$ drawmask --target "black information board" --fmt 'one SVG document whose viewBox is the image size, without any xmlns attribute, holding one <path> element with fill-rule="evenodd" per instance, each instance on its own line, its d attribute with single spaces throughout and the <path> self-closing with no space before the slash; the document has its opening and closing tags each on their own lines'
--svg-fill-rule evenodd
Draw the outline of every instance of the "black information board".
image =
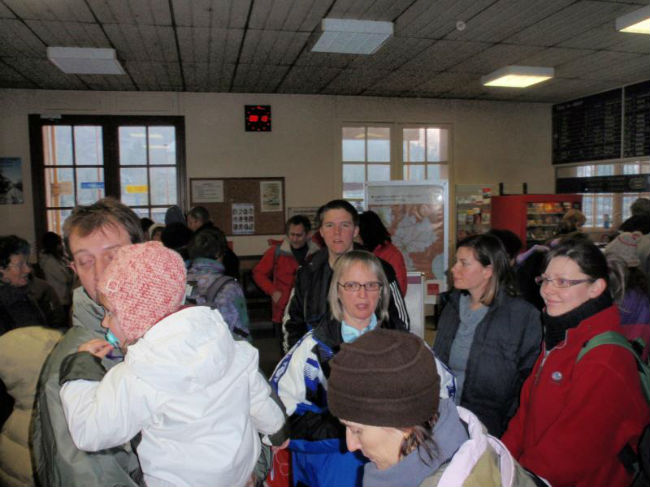
<svg viewBox="0 0 650 487">
<path fill-rule="evenodd" d="M 621 158 L 622 96 L 622 88 L 606 92 L 553 106 L 553 164 Z"/>
<path fill-rule="evenodd" d="M 646 81 L 635 85 L 625 86 L 624 141 L 624 157 L 638 157 L 650 155 L 650 81 Z"/>
<path fill-rule="evenodd" d="M 583 177 L 561 178 L 556 179 L 556 193 L 616 193 L 639 192 L 646 192 L 650 191 L 650 175 L 644 174 L 640 175 L 628 175 L 606 176 Z"/>
</svg>

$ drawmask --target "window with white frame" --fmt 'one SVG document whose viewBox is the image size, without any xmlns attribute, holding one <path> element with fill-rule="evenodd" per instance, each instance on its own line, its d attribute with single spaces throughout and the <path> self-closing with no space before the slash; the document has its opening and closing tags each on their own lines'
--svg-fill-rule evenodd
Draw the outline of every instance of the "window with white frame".
<svg viewBox="0 0 650 487">
<path fill-rule="evenodd" d="M 432 125 L 416 126 L 397 124 L 383 125 L 354 125 L 350 124 L 342 127 L 342 197 L 350 201 L 360 209 L 364 206 L 364 182 L 397 180 L 402 179 L 407 181 L 438 180 L 447 180 L 449 172 L 449 128 Z"/>
<path fill-rule="evenodd" d="M 348 200 L 360 208 L 363 206 L 364 194 L 364 182 L 369 181 L 389 181 L 391 177 L 391 127 L 371 126 L 342 127 L 342 152 L 343 198 Z"/>
<path fill-rule="evenodd" d="M 402 159 L 404 180 L 448 180 L 448 129 L 437 127 L 419 127 L 417 128 L 403 128 L 402 144 L 403 148 Z"/>
</svg>

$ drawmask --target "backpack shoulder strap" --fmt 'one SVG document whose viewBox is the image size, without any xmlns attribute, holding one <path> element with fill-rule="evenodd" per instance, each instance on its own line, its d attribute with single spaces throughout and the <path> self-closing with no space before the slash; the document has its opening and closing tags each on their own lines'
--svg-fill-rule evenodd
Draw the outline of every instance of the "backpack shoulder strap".
<svg viewBox="0 0 650 487">
<path fill-rule="evenodd" d="M 627 349 L 638 358 L 635 350 L 626 337 L 619 333 L 614 331 L 608 331 L 599 334 L 591 338 L 582 348 L 578 355 L 576 362 L 579 362 L 584 355 L 594 348 L 598 346 L 607 344 L 620 346 Z"/>
<path fill-rule="evenodd" d="M 208 289 L 206 295 L 206 303 L 211 307 L 216 297 L 224 286 L 231 281 L 236 281 L 232 276 L 222 275 L 218 277 Z"/>
</svg>

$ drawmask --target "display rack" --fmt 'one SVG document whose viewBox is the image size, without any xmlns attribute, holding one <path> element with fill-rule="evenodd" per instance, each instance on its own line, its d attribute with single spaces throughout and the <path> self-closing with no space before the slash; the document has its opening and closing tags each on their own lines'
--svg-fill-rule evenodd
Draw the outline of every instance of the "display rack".
<svg viewBox="0 0 650 487">
<path fill-rule="evenodd" d="M 491 198 L 492 210 L 492 228 L 512 230 L 519 237 L 527 249 L 536 244 L 543 244 L 553 237 L 564 214 L 571 208 L 581 209 L 583 196 L 575 194 L 561 194 L 557 195 L 518 195 L 498 196 Z"/>
<path fill-rule="evenodd" d="M 487 231 L 491 228 L 491 198 L 496 192 L 496 187 L 488 185 L 456 185 L 455 190 L 456 216 L 456 240 L 458 241 L 469 236 L 483 233 Z"/>
</svg>

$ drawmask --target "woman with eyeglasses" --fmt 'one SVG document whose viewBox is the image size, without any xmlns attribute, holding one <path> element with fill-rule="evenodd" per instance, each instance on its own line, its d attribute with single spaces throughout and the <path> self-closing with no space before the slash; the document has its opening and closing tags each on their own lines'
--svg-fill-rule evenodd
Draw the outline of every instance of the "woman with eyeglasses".
<svg viewBox="0 0 650 487">
<path fill-rule="evenodd" d="M 352 342 L 365 333 L 376 328 L 402 328 L 390 320 L 388 310 L 390 291 L 381 263 L 370 252 L 353 250 L 340 256 L 334 265 L 328 297 L 331 313 L 297 343 L 279 363 L 271 379 L 271 383 L 286 408 L 290 427 L 290 448 L 292 456 L 292 480 L 295 485 L 352 487 L 361 485 L 362 467 L 367 460 L 358 454 L 348 452 L 345 445 L 345 428 L 329 411 L 327 404 L 327 380 L 329 376 L 329 360 L 339 352 L 341 344 Z M 447 386 L 452 379 L 447 373 L 441 380 Z"/>
<path fill-rule="evenodd" d="M 606 331 L 621 331 L 619 312 L 608 291 L 609 280 L 607 263 L 604 255 L 595 245 L 587 241 L 566 240 L 548 253 L 544 273 L 537 279 L 545 306 L 542 317 L 545 333 L 542 351 L 521 392 L 521 404 L 502 439 L 517 460 L 525 467 L 557 486 L 628 486 L 632 480 L 632 474 L 627 471 L 629 456 L 634 456 L 641 430 L 650 420 L 650 410 L 642 392 L 635 360 L 629 351 L 617 345 L 603 345 L 595 347 L 579 358 L 580 352 L 590 339 Z"/>
<path fill-rule="evenodd" d="M 510 419 L 517 409 L 520 390 L 539 353 L 542 336 L 542 329 L 538 310 L 532 305 L 516 295 L 508 256 L 500 240 L 492 235 L 484 234 L 466 238 L 457 244 L 456 261 L 451 270 L 454 288 L 446 305 L 442 311 L 433 348 L 436 356 L 446 364 L 455 375 L 458 386 L 455 396 L 456 404 L 472 411 L 487 428 L 490 434 L 499 437 L 505 430 Z"/>
<path fill-rule="evenodd" d="M 56 292 L 46 281 L 30 276 L 31 268 L 28 262 L 30 251 L 30 247 L 27 241 L 14 235 L 0 236 L 0 335 L 15 328 L 30 326 L 64 327 L 66 322 L 65 315 Z"/>
</svg>

